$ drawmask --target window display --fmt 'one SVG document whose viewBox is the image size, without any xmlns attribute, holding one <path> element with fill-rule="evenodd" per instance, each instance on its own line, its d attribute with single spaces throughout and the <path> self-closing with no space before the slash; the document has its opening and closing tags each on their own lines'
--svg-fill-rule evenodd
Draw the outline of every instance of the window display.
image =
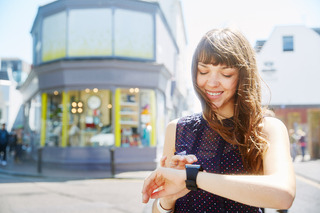
<svg viewBox="0 0 320 213">
<path fill-rule="evenodd" d="M 70 146 L 110 146 L 114 145 L 114 136 L 113 131 L 111 127 L 111 122 L 112 98 L 111 91 L 107 90 L 101 90 L 94 88 L 93 90 L 87 89 L 80 91 L 71 91 L 69 92 L 71 99 L 71 106 L 74 101 L 74 105 L 78 107 L 78 110 L 75 110 L 76 113 L 71 113 L 69 124 L 70 125 L 69 132 L 70 140 L 69 138 Z M 80 106 L 81 108 L 80 113 L 79 110 Z"/>
<path fill-rule="evenodd" d="M 57 91 L 56 91 L 52 94 L 48 94 L 47 99 L 47 110 L 46 131 L 46 138 L 45 145 L 48 146 L 60 146 L 61 141 L 62 129 L 62 94 Z"/>
<path fill-rule="evenodd" d="M 120 109 L 121 139 L 121 146 L 125 147 L 142 145 L 141 144 L 140 138 L 138 133 L 139 117 L 139 89 L 134 90 L 136 89 L 131 88 L 130 90 L 122 90 L 121 97 L 120 105 Z"/>
<path fill-rule="evenodd" d="M 116 128 L 120 133 L 117 145 L 122 147 L 139 146 L 151 146 L 152 121 L 151 123 L 152 118 L 151 107 L 152 103 L 151 98 L 152 90 L 145 90 L 137 88 L 131 88 L 129 89 L 121 89 L 119 93 L 119 105 L 118 110 L 116 110 Z"/>
<path fill-rule="evenodd" d="M 47 94 L 47 100 L 44 107 L 47 109 L 46 118 L 45 146 L 81 146 L 110 146 L 114 145 L 114 136 L 111 123 L 112 98 L 111 91 L 107 90 L 100 90 L 96 88 L 92 90 L 88 89 L 79 91 L 60 92 L 56 91 L 52 94 Z"/>
</svg>

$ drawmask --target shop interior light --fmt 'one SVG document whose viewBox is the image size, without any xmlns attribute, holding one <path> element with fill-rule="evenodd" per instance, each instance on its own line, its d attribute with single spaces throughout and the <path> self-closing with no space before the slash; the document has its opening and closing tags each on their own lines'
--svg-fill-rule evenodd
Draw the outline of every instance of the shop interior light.
<svg viewBox="0 0 320 213">
<path fill-rule="evenodd" d="M 82 101 L 76 102 L 78 101 L 73 101 L 71 104 L 72 107 L 71 112 L 71 113 L 75 114 L 76 113 L 82 113 L 83 111 L 83 107 L 82 109 L 83 105 L 83 102 Z"/>
<path fill-rule="evenodd" d="M 130 88 L 129 91 L 130 93 L 134 93 L 134 88 Z"/>
<path fill-rule="evenodd" d="M 108 104 L 107 107 L 109 109 L 113 108 L 112 107 L 112 104 Z"/>
<path fill-rule="evenodd" d="M 87 87 L 85 90 L 86 93 L 89 93 L 90 91 L 89 87 L 88 89 Z"/>
<path fill-rule="evenodd" d="M 98 91 L 98 88 L 94 88 L 93 91 L 95 93 L 99 92 Z"/>
<path fill-rule="evenodd" d="M 55 94 L 53 95 L 58 95 L 60 93 L 57 91 L 52 92 Z"/>
<path fill-rule="evenodd" d="M 139 88 L 135 88 L 134 90 L 136 94 L 137 93 L 139 92 Z"/>
</svg>

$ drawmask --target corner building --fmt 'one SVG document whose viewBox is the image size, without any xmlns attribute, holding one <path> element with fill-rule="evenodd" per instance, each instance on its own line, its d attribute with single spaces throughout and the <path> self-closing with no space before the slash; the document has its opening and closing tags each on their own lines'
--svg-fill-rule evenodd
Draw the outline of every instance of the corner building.
<svg viewBox="0 0 320 213">
<path fill-rule="evenodd" d="M 187 90 L 183 79 L 185 46 L 186 41 L 180 1 L 149 1 L 127 0 L 59 0 L 39 7 L 31 32 L 33 40 L 33 68 L 27 79 L 20 89 L 24 98 L 25 108 L 24 112 L 25 132 L 32 138 L 33 156 L 37 158 L 36 151 L 42 147 L 42 158 L 45 163 L 57 163 L 64 166 L 73 165 L 87 165 L 91 168 L 95 166 L 108 165 L 110 161 L 110 147 L 115 147 L 115 161 L 117 170 L 155 169 L 156 165 L 157 150 L 162 149 L 166 122 L 180 115 L 186 106 L 185 98 Z M 172 107 L 173 102 L 180 107 Z"/>
</svg>

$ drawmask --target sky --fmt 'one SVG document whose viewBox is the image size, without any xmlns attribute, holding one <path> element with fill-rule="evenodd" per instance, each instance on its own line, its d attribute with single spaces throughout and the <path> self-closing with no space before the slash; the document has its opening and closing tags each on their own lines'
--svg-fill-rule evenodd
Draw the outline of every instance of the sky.
<svg viewBox="0 0 320 213">
<path fill-rule="evenodd" d="M 275 26 L 282 25 L 304 25 L 308 27 L 320 27 L 320 0 L 220 0 L 181 0 L 183 10 L 188 42 L 188 50 L 190 56 L 197 43 L 203 34 L 212 28 L 227 27 L 234 27 L 243 32 L 253 46 L 256 40 L 267 40 Z M 52 2 L 54 0 L 0 0 L 0 57 L 16 57 L 32 64 L 32 40 L 30 32 L 34 20 L 39 6 Z"/>
</svg>

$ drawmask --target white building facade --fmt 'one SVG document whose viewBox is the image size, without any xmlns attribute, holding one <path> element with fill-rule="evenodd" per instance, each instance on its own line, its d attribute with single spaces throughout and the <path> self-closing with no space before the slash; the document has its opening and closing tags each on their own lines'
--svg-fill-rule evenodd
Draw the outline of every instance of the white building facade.
<svg viewBox="0 0 320 213">
<path fill-rule="evenodd" d="M 317 91 L 320 91 L 320 68 L 319 64 L 320 56 L 320 28 L 313 29 L 303 26 L 276 26 L 267 41 L 263 42 L 262 46 L 259 47 L 257 57 L 259 70 L 263 79 L 270 88 L 271 96 L 267 95 L 268 92 L 264 93 L 264 104 L 271 106 L 274 110 L 277 117 L 284 121 L 288 129 L 292 129 L 296 130 L 301 129 L 307 133 L 308 143 L 308 150 L 312 157 L 320 157 L 320 133 L 319 129 L 320 123 L 320 96 Z"/>
<path fill-rule="evenodd" d="M 0 123 L 6 123 L 6 127 L 9 131 L 13 128 L 18 128 L 23 126 L 22 114 L 23 112 L 23 101 L 22 95 L 17 88 L 24 82 L 31 68 L 29 64 L 17 58 L 0 58 Z"/>
</svg>

